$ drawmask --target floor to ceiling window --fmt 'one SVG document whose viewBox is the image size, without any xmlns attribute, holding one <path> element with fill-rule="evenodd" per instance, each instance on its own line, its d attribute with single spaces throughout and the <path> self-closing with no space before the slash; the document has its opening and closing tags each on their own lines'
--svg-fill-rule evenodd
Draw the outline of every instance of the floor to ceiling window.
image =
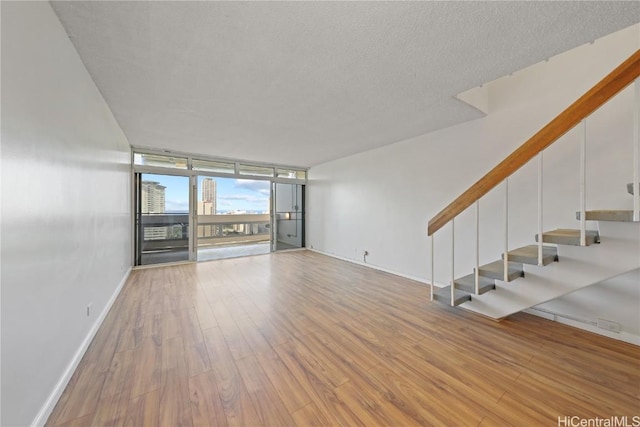
<svg viewBox="0 0 640 427">
<path fill-rule="evenodd" d="M 271 225 L 270 204 L 270 181 L 198 176 L 197 225 L 197 257 L 199 261 L 265 253 L 270 252 Z"/>
<path fill-rule="evenodd" d="M 306 180 L 306 169 L 246 163 L 227 160 L 193 158 L 189 156 L 173 155 L 135 150 L 133 164 L 135 191 L 135 265 L 143 265 L 184 261 L 201 261 L 266 253 L 272 251 L 304 247 L 304 184 Z"/>
<path fill-rule="evenodd" d="M 190 221 L 189 208 L 189 177 L 183 176 L 136 173 L 135 180 L 137 189 L 136 206 L 136 249 L 135 253 L 137 265 L 144 265 L 189 260 L 189 242 L 190 238 L 189 225 Z"/>
<path fill-rule="evenodd" d="M 277 182 L 273 184 L 273 227 L 272 249 L 275 251 L 300 248 L 304 247 L 304 185 L 299 184 L 279 183 Z"/>
</svg>

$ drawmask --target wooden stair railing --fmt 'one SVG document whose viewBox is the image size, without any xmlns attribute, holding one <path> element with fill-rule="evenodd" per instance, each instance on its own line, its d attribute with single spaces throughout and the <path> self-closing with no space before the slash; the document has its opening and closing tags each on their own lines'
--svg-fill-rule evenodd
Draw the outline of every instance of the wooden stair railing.
<svg viewBox="0 0 640 427">
<path fill-rule="evenodd" d="M 640 76 L 640 48 L 626 60 L 534 135 L 429 221 L 428 226 L 428 235 L 430 236 L 503 181 L 591 114 Z"/>
</svg>

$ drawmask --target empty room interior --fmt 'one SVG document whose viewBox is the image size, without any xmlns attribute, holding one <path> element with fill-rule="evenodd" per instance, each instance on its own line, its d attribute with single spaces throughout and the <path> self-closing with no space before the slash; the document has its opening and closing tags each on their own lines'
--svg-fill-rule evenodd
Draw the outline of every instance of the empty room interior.
<svg viewBox="0 0 640 427">
<path fill-rule="evenodd" d="M 640 2 L 454 2 L 1 1 L 1 264 L 0 426 L 513 426 L 640 425 Z"/>
</svg>

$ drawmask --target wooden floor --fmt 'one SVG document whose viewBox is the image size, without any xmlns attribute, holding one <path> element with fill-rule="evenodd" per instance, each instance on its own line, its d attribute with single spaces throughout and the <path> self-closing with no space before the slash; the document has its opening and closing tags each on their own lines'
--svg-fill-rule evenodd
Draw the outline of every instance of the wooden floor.
<svg viewBox="0 0 640 427">
<path fill-rule="evenodd" d="M 301 251 L 134 271 L 87 352 L 49 420 L 49 426 L 261 426 L 323 425 L 386 426 L 432 425 L 463 426 L 558 426 L 558 416 L 577 416 L 585 418 L 640 415 L 640 348 L 521 313 L 498 323 L 428 301 L 428 288 L 415 282 L 306 251 Z"/>
</svg>

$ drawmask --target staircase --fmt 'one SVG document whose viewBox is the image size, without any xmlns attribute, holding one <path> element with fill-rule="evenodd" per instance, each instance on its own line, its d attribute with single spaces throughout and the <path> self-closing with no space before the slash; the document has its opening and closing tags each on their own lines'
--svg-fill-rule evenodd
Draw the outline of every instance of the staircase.
<svg viewBox="0 0 640 427">
<path fill-rule="evenodd" d="M 429 223 L 428 233 L 431 237 L 432 299 L 453 306 L 457 306 L 498 320 L 509 315 L 557 298 L 585 287 L 640 268 L 640 193 L 639 173 L 640 165 L 640 81 L 636 81 L 636 108 L 633 162 L 634 181 L 626 186 L 627 192 L 633 196 L 633 210 L 586 210 L 585 181 L 585 157 L 586 135 L 581 148 L 582 164 L 580 190 L 580 211 L 575 213 L 580 228 L 570 229 L 558 229 L 542 232 L 542 151 L 640 76 L 640 49 L 589 91 L 432 219 Z M 434 277 L 434 233 L 446 224 L 451 223 L 452 235 L 452 264 L 455 257 L 454 218 L 500 183 L 505 182 L 508 189 L 508 177 L 535 156 L 539 156 L 538 233 L 531 237 L 537 243 L 514 249 L 508 248 L 508 190 L 505 202 L 505 250 L 499 259 L 481 266 L 477 263 L 479 256 L 478 231 L 476 235 L 476 266 L 470 274 L 450 281 L 448 286 L 436 287 Z M 476 227 L 479 228 L 479 206 L 476 211 Z"/>
<path fill-rule="evenodd" d="M 504 278 L 504 258 L 478 268 L 480 292 L 475 295 L 475 271 L 471 274 L 455 280 L 455 301 L 451 304 L 451 285 L 434 290 L 434 300 L 450 305 L 458 306 L 495 319 L 499 319 L 531 307 L 557 298 L 579 289 L 640 268 L 640 223 L 632 218 L 633 211 L 586 211 L 586 220 L 597 221 L 597 230 L 586 230 L 586 246 L 580 246 L 580 229 L 560 229 L 543 233 L 543 254 L 541 266 L 538 261 L 538 245 L 530 245 L 508 251 L 508 275 Z M 580 212 L 576 212 L 576 218 L 580 220 Z M 615 253 L 616 257 L 611 257 L 610 253 Z M 538 243 L 538 234 L 534 239 Z"/>
</svg>

